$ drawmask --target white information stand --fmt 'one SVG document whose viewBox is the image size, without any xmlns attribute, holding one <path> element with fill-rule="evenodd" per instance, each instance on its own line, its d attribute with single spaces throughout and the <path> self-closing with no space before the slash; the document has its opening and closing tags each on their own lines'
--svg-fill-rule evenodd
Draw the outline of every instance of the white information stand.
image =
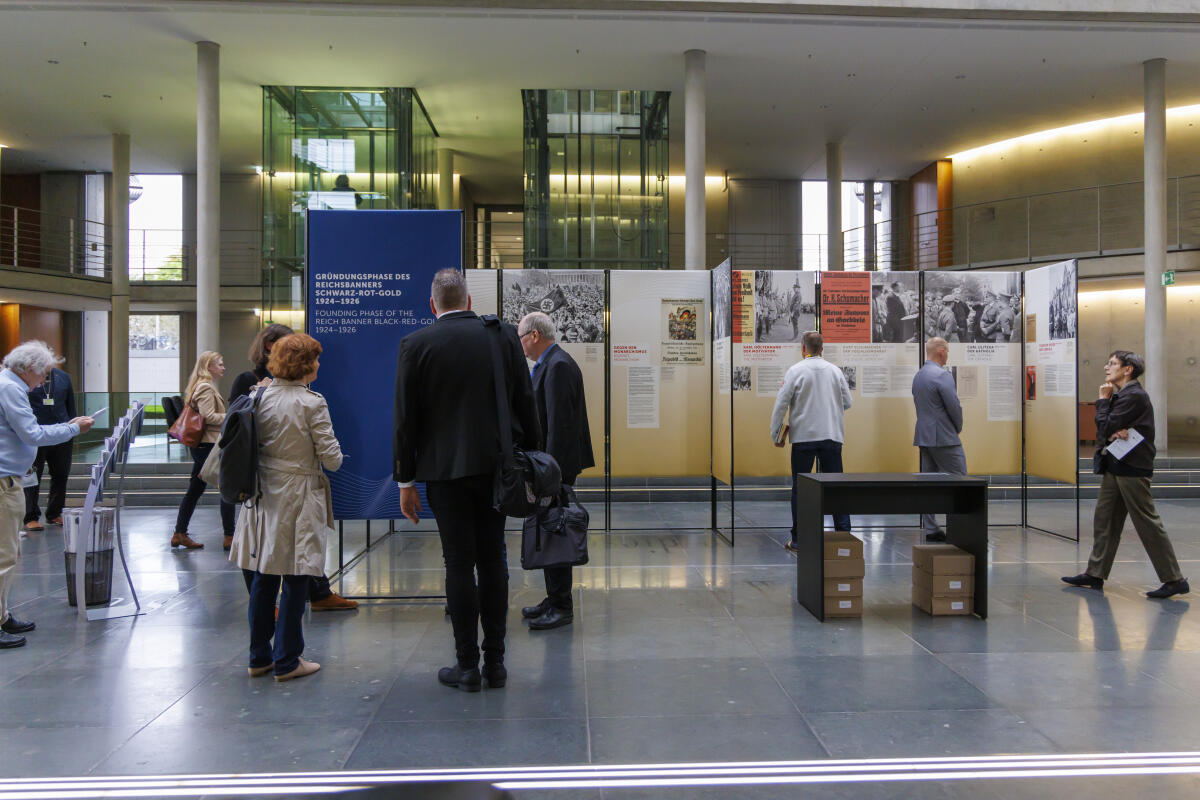
<svg viewBox="0 0 1200 800">
<path fill-rule="evenodd" d="M 74 540 L 71 544 L 76 555 L 75 594 L 79 615 L 89 621 L 134 616 L 142 613 L 124 553 L 120 520 L 123 486 L 129 450 L 136 436 L 141 432 L 145 409 L 144 404 L 134 401 L 124 416 L 118 420 L 111 436 L 105 439 L 98 463 L 92 466 L 90 479 L 83 507 L 81 522 L 70 534 Z M 86 601 L 86 559 L 97 503 L 103 499 L 105 491 L 114 472 L 114 468 L 118 469 L 115 484 L 112 490 L 114 513 L 113 534 L 120 561 L 130 592 L 129 599 L 119 598 L 105 607 L 88 609 Z"/>
</svg>

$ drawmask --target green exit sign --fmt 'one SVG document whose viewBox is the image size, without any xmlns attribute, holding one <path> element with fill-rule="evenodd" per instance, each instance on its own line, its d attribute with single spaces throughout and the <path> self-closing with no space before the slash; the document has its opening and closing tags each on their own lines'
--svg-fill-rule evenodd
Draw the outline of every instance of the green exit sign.
<svg viewBox="0 0 1200 800">
<path fill-rule="evenodd" d="M 1161 279 L 1163 287 L 1170 286 L 1175 284 L 1175 270 L 1163 272 Z"/>
</svg>

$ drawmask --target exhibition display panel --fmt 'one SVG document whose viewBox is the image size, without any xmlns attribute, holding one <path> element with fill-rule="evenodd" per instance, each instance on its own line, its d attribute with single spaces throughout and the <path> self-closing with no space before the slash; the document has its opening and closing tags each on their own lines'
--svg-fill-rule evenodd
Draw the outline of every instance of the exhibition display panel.
<svg viewBox="0 0 1200 800">
<path fill-rule="evenodd" d="M 843 370 L 854 402 L 846 415 L 845 468 L 848 473 L 917 473 L 920 455 L 911 442 L 915 418 L 910 386 L 930 337 L 945 337 L 964 416 L 963 442 L 970 475 L 1020 475 L 1023 500 L 1031 479 L 1077 486 L 1076 404 L 1076 268 L 1071 261 L 1027 272 L 820 272 L 734 269 L 728 261 L 710 271 L 638 270 L 471 270 L 466 274 L 474 311 L 497 314 L 514 325 L 529 311 L 544 311 L 557 323 L 560 344 L 582 368 L 596 465 L 581 475 L 596 528 L 613 529 L 611 499 L 682 499 L 688 513 L 629 514 L 625 525 L 647 530 L 708 528 L 732 536 L 734 488 L 779 490 L 789 479 L 788 447 L 774 448 L 769 435 L 771 414 L 787 370 L 802 357 L 800 340 L 807 329 L 823 333 L 826 359 Z M 461 263 L 460 219 L 457 212 L 396 211 L 378 212 L 321 211 L 309 214 L 308 325 L 327 351 L 316 388 L 325 394 L 349 460 L 330 477 L 337 519 L 388 521 L 389 533 L 400 516 L 392 472 L 391 436 L 380 436 L 381 417 L 364 411 L 363 397 L 392 397 L 398 341 L 406 331 L 431 322 L 427 288 L 435 270 Z M 1028 524 L 1027 504 L 1022 503 L 1021 523 Z M 390 432 L 389 403 L 382 413 Z"/>
</svg>

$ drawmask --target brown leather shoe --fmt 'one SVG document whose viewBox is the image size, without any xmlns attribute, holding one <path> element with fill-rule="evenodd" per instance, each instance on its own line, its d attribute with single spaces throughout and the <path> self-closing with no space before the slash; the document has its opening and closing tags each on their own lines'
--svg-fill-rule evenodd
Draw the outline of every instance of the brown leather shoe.
<svg viewBox="0 0 1200 800">
<path fill-rule="evenodd" d="M 24 526 L 25 530 L 30 531 L 44 531 L 44 525 L 40 521 L 34 520 L 27 522 Z"/>
<path fill-rule="evenodd" d="M 63 523 L 63 517 L 59 516 L 52 519 L 48 520 L 49 524 L 50 524 L 62 527 Z"/>
<path fill-rule="evenodd" d="M 320 600 L 310 602 L 311 611 L 348 610 L 352 610 L 358 607 L 358 602 L 353 600 L 349 600 L 335 593 L 331 593 L 329 596 Z"/>
<path fill-rule="evenodd" d="M 262 667 L 247 667 L 249 677 L 261 677 L 269 674 L 273 671 L 274 665 L 270 664 Z"/>
<path fill-rule="evenodd" d="M 170 541 L 171 548 L 178 547 L 182 547 L 188 549 L 202 549 L 204 545 L 191 539 L 187 533 L 175 532 Z"/>
<path fill-rule="evenodd" d="M 310 675 L 320 670 L 320 664 L 315 662 L 310 662 L 301 658 L 297 667 L 290 672 L 280 675 L 275 675 L 275 682 L 283 682 Z"/>
<path fill-rule="evenodd" d="M 223 550 L 228 553 L 231 549 L 233 540 L 233 535 L 223 535 Z"/>
</svg>

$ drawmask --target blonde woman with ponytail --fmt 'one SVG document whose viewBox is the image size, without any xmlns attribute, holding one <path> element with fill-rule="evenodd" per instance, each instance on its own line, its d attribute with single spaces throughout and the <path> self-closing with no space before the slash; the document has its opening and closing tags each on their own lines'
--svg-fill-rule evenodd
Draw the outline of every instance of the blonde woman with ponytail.
<svg viewBox="0 0 1200 800">
<path fill-rule="evenodd" d="M 227 407 L 224 399 L 214 383 L 225 374 L 225 366 L 222 355 L 212 350 L 201 353 L 191 374 L 182 398 L 185 405 L 193 406 L 205 420 L 205 426 L 200 445 L 194 448 L 190 448 L 193 464 L 189 486 L 180 504 L 175 528 L 169 546 L 190 549 L 200 549 L 204 545 L 193 540 L 188 533 L 188 527 L 197 502 L 208 486 L 199 476 L 200 471 L 219 438 Z M 221 503 L 221 515 L 224 532 L 224 549 L 229 549 L 234 529 L 234 507 L 227 503 Z"/>
</svg>

